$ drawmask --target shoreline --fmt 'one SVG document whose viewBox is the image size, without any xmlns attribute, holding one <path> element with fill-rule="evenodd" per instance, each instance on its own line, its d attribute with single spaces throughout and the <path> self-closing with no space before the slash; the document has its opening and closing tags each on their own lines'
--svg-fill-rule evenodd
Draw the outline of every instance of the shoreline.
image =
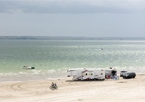
<svg viewBox="0 0 145 102">
<path fill-rule="evenodd" d="M 10 82 L 21 82 L 34 81 L 40 81 L 51 80 L 64 79 L 71 78 L 72 80 L 72 77 L 63 76 L 59 78 L 57 76 L 55 77 L 49 78 L 51 77 L 37 79 L 31 79 L 27 80 L 29 79 L 21 80 L 23 79 L 19 80 L 14 80 L 16 79 L 10 80 L 8 80 L 4 81 L 6 80 L 1 80 L 1 77 L 0 79 L 0 83 L 4 83 L 7 82 L 5 83 Z M 145 73 L 136 73 L 136 75 L 145 75 Z M 119 76 L 120 78 L 120 74 L 116 74 Z M 7 76 L 6 75 L 6 77 L 7 77 Z"/>
</svg>

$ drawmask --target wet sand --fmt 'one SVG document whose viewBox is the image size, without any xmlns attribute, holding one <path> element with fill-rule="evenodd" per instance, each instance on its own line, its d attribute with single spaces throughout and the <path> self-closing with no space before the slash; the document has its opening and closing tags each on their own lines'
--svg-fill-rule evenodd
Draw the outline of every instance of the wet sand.
<svg viewBox="0 0 145 102">
<path fill-rule="evenodd" d="M 72 78 L 57 79 L 49 80 L 32 81 L 16 82 L 1 82 L 0 85 L 0 102 L 145 102 L 145 74 L 139 74 L 135 77 L 137 78 L 129 79 L 122 79 L 121 76 L 119 80 L 114 80 L 110 79 L 103 81 L 73 81 Z M 52 82 L 57 83 L 58 87 L 58 90 L 50 90 L 49 87 L 50 86 Z"/>
</svg>

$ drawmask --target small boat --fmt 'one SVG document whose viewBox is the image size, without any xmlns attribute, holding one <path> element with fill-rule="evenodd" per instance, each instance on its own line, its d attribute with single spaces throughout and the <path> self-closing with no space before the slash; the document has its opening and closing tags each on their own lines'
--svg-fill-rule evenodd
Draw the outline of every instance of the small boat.
<svg viewBox="0 0 145 102">
<path fill-rule="evenodd" d="M 22 66 L 23 69 L 35 69 L 35 67 L 26 66 Z"/>
</svg>

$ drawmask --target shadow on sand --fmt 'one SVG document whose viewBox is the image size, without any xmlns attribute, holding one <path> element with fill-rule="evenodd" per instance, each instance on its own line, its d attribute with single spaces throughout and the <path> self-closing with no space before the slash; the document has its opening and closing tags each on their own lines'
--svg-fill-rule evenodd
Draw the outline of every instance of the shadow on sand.
<svg viewBox="0 0 145 102">
<path fill-rule="evenodd" d="M 94 81 L 92 82 L 97 81 L 105 81 L 103 80 L 66 80 L 66 82 L 91 82 Z"/>
</svg>

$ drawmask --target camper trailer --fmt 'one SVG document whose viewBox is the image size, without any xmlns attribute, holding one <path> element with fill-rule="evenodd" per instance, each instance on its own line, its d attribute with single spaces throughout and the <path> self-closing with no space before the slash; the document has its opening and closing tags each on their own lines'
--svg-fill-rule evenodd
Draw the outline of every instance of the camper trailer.
<svg viewBox="0 0 145 102">
<path fill-rule="evenodd" d="M 73 79 L 74 80 L 94 80 L 92 79 L 104 80 L 105 78 L 105 70 L 101 69 L 89 69 L 83 68 L 85 69 L 71 69 L 67 70 L 68 76 L 69 77 L 71 77 L 72 75 Z"/>
<path fill-rule="evenodd" d="M 117 70 L 114 68 L 107 69 L 103 68 L 97 68 L 89 69 L 91 68 L 87 69 L 87 68 L 82 69 L 78 68 L 79 69 L 71 69 L 67 70 L 67 74 L 69 74 L 66 76 L 71 77 L 73 77 L 73 80 L 90 80 L 94 79 L 103 80 L 105 79 L 105 76 L 112 76 L 117 75 Z"/>
<path fill-rule="evenodd" d="M 114 76 L 117 75 L 117 71 L 116 68 L 108 68 L 110 69 L 105 69 L 105 75 L 108 76 L 112 76 L 110 75 Z"/>
</svg>

